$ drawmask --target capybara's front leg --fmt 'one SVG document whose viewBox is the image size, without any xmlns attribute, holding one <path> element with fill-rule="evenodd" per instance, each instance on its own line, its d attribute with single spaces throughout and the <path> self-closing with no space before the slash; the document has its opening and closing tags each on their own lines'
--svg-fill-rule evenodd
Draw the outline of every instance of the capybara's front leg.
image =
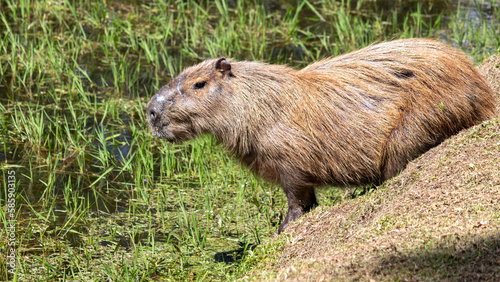
<svg viewBox="0 0 500 282">
<path fill-rule="evenodd" d="M 299 186 L 286 183 L 282 183 L 284 191 L 287 197 L 288 203 L 288 211 L 286 217 L 280 225 L 278 229 L 278 235 L 288 226 L 289 222 L 296 220 L 306 212 L 310 211 L 314 207 L 318 205 L 315 194 L 314 187 L 312 186 Z"/>
</svg>

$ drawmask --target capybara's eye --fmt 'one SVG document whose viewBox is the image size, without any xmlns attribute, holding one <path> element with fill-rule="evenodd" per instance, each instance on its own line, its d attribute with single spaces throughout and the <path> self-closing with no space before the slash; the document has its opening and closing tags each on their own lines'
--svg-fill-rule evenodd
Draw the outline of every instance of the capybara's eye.
<svg viewBox="0 0 500 282">
<path fill-rule="evenodd" d="M 207 82 L 205 81 L 200 81 L 202 82 L 198 82 L 194 84 L 194 89 L 200 89 L 204 88 Z"/>
</svg>

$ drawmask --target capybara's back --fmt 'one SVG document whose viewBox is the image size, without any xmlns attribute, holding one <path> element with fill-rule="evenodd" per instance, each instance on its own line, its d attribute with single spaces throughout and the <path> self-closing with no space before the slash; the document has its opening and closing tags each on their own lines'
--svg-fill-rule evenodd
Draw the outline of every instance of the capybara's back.
<svg viewBox="0 0 500 282">
<path fill-rule="evenodd" d="M 287 216 L 280 226 L 279 232 L 290 222 L 316 205 L 314 186 L 323 184 L 352 185 L 381 182 L 394 176 L 406 166 L 408 162 L 462 129 L 472 126 L 495 115 L 495 99 L 486 82 L 463 53 L 436 41 L 423 39 L 407 39 L 373 45 L 352 53 L 314 63 L 299 71 L 289 67 L 255 62 L 235 62 L 224 58 L 208 60 L 185 70 L 152 98 L 147 108 L 149 122 L 154 134 L 172 141 L 183 141 L 204 133 L 211 133 L 254 172 L 266 179 L 281 183 L 287 196 L 289 207 Z"/>
<path fill-rule="evenodd" d="M 410 40 L 400 40 L 373 45 L 358 51 L 312 64 L 299 72 L 310 78 L 321 88 L 320 92 L 329 92 L 333 94 L 324 104 L 324 109 L 315 113 L 324 121 L 319 125 L 324 128 L 317 131 L 324 135 L 321 139 L 325 140 L 333 132 L 342 139 L 339 144 L 331 145 L 347 152 L 356 152 L 343 164 L 345 168 L 339 170 L 339 179 L 346 184 L 355 184 L 384 181 L 394 176 L 406 166 L 408 162 L 463 129 L 495 116 L 495 99 L 487 83 L 463 53 L 444 44 L 431 40 L 414 39 Z M 328 121 L 329 117 L 336 119 L 334 123 Z M 322 103 L 320 99 L 316 99 L 319 107 Z"/>
</svg>

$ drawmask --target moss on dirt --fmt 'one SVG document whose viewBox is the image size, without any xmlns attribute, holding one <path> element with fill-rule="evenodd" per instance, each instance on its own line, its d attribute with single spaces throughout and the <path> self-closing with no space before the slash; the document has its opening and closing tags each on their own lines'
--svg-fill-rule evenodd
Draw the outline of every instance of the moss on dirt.
<svg viewBox="0 0 500 282">
<path fill-rule="evenodd" d="M 321 206 L 288 227 L 284 236 L 289 236 L 289 242 L 283 245 L 281 259 L 264 266 L 250 276 L 256 279 L 287 280 L 385 280 L 500 280 L 500 118 L 496 118 L 462 132 L 439 145 L 409 164 L 407 168 L 398 176 L 360 197 L 344 201 L 333 207 Z M 493 57 L 479 67 L 496 92 L 500 94 L 500 57 Z"/>
</svg>

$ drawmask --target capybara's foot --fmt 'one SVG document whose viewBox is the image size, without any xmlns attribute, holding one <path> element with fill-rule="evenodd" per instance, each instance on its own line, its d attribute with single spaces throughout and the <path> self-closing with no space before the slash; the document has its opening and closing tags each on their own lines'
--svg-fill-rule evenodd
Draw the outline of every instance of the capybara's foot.
<svg viewBox="0 0 500 282">
<path fill-rule="evenodd" d="M 302 208 L 298 206 L 294 208 L 289 208 L 287 215 L 283 221 L 279 226 L 277 233 L 280 234 L 281 234 L 288 225 L 290 222 L 294 221 L 304 214 L 304 212 Z"/>
<path fill-rule="evenodd" d="M 312 198 L 311 196 L 310 201 L 307 206 L 304 207 L 300 206 L 289 207 L 287 214 L 287 215 L 283 221 L 280 225 L 277 232 L 279 234 L 287 227 L 289 223 L 296 220 L 301 217 L 304 213 L 308 212 L 312 209 L 317 206 L 317 202 L 314 193 L 312 193 Z"/>
</svg>

